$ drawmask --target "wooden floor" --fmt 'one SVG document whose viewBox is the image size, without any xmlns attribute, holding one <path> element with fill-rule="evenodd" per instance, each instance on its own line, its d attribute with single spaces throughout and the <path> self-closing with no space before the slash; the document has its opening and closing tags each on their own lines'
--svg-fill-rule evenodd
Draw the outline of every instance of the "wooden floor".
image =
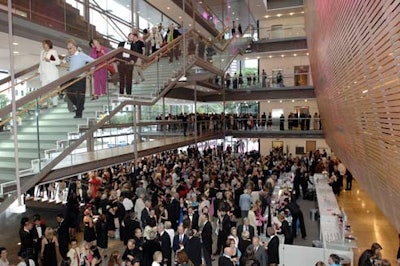
<svg viewBox="0 0 400 266">
<path fill-rule="evenodd" d="M 397 265 L 396 260 L 397 251 L 399 246 L 398 233 L 393 226 L 376 205 L 373 200 L 360 186 L 358 182 L 353 182 L 353 187 L 351 191 L 347 191 L 343 190 L 338 198 L 339 206 L 343 208 L 348 217 L 349 223 L 352 229 L 352 233 L 357 239 L 358 248 L 354 250 L 354 259 L 355 265 L 357 265 L 359 256 L 365 249 L 369 248 L 373 242 L 378 242 L 383 248 L 382 253 L 383 257 L 389 260 L 393 265 Z"/>
</svg>

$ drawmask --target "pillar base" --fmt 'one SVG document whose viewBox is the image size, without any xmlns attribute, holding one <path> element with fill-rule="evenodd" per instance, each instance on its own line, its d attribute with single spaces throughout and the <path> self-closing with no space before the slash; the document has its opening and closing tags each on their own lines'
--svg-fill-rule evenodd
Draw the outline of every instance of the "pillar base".
<svg viewBox="0 0 400 266">
<path fill-rule="evenodd" d="M 24 197 L 22 194 L 21 199 L 21 205 L 18 204 L 18 200 L 16 200 L 6 209 L 6 213 L 9 214 L 21 213 L 25 213 L 26 211 L 26 205 L 24 203 Z"/>
</svg>

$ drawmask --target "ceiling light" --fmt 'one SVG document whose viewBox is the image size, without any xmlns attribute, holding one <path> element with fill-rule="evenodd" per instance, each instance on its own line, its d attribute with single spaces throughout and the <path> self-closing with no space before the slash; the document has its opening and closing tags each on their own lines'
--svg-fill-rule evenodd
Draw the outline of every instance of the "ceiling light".
<svg viewBox="0 0 400 266">
<path fill-rule="evenodd" d="M 180 17 L 179 15 L 179 19 L 182 19 L 181 15 Z"/>
<path fill-rule="evenodd" d="M 275 16 L 280 17 L 282 16 L 282 14 L 278 14 Z"/>
<path fill-rule="evenodd" d="M 236 19 L 237 20 L 239 20 L 238 16 Z"/>
<path fill-rule="evenodd" d="M 17 51 L 12 52 L 15 54 L 19 54 L 19 52 Z"/>
<path fill-rule="evenodd" d="M 293 103 L 296 101 L 293 99 L 292 102 Z"/>
<path fill-rule="evenodd" d="M 187 26 L 191 27 L 193 25 L 190 24 Z"/>
<path fill-rule="evenodd" d="M 361 92 L 364 94 L 368 92 L 368 89 L 364 90 Z"/>
<path fill-rule="evenodd" d="M 267 103 L 270 103 L 270 100 L 268 100 Z"/>
<path fill-rule="evenodd" d="M 271 16 L 267 15 L 263 17 L 268 18 Z"/>
<path fill-rule="evenodd" d="M 291 16 L 293 16 L 295 14 L 292 12 L 288 14 Z"/>
<path fill-rule="evenodd" d="M 167 7 L 167 10 L 170 10 L 170 7 Z"/>
<path fill-rule="evenodd" d="M 257 56 L 257 59 L 260 59 L 260 56 Z"/>
<path fill-rule="evenodd" d="M 301 14 L 304 14 L 304 11 L 301 11 Z"/>
<path fill-rule="evenodd" d="M 140 11 L 137 11 L 137 14 L 140 14 Z"/>
<path fill-rule="evenodd" d="M 282 59 L 285 55 L 283 54 L 281 54 Z"/>
<path fill-rule="evenodd" d="M 294 54 L 292 55 L 296 57 L 297 55 L 298 54 Z"/>
<path fill-rule="evenodd" d="M 235 12 L 232 12 L 232 15 L 235 15 Z"/>
<path fill-rule="evenodd" d="M 246 57 L 245 60 L 248 60 L 250 58 Z"/>
<path fill-rule="evenodd" d="M 307 98 L 306 100 L 305 98 L 304 102 L 308 102 Z"/>
<path fill-rule="evenodd" d="M 16 42 L 13 42 L 13 46 L 14 44 L 15 46 L 20 44 Z"/>
<path fill-rule="evenodd" d="M 130 7 L 130 4 L 127 4 L 126 7 Z"/>
<path fill-rule="evenodd" d="M 274 56 L 270 55 L 269 54 L 269 58 L 272 58 Z"/>
<path fill-rule="evenodd" d="M 306 53 L 307 56 L 309 56 L 309 53 Z"/>
<path fill-rule="evenodd" d="M 280 100 L 280 103 L 282 103 L 282 100 Z"/>
<path fill-rule="evenodd" d="M 228 9 L 232 8 L 230 7 L 232 6 L 228 5 Z"/>
</svg>

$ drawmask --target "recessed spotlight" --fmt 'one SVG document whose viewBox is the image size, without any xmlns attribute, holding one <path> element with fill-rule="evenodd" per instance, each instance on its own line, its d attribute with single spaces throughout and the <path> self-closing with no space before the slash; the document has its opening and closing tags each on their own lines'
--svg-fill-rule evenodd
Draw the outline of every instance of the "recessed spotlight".
<svg viewBox="0 0 400 266">
<path fill-rule="evenodd" d="M 182 19 L 181 15 L 180 17 L 179 15 L 179 19 Z"/>
<path fill-rule="evenodd" d="M 282 59 L 285 55 L 283 54 L 281 54 Z"/>
<path fill-rule="evenodd" d="M 306 100 L 305 98 L 304 102 L 308 102 L 307 98 Z"/>
<path fill-rule="evenodd" d="M 297 55 L 298 54 L 294 54 L 292 55 L 296 57 Z"/>
<path fill-rule="evenodd" d="M 170 10 L 170 7 L 167 7 L 167 10 Z"/>
<path fill-rule="evenodd" d="M 268 100 L 267 103 L 270 103 L 270 100 Z"/>
<path fill-rule="evenodd" d="M 301 14 L 304 14 L 304 11 L 301 11 Z"/>
<path fill-rule="evenodd" d="M 282 103 L 282 100 L 278 101 L 281 103 Z"/>
<path fill-rule="evenodd" d="M 127 4 L 126 7 L 130 7 L 130 4 Z"/>
<path fill-rule="evenodd" d="M 14 44 L 16 46 L 20 44 L 17 42 L 13 42 L 13 46 Z"/>
<path fill-rule="evenodd" d="M 288 14 L 291 16 L 293 16 L 295 14 L 292 12 Z"/>
<path fill-rule="evenodd" d="M 296 101 L 293 99 L 292 102 L 293 103 Z"/>
<path fill-rule="evenodd" d="M 260 56 L 257 56 L 257 59 L 260 59 Z"/>
<path fill-rule="evenodd" d="M 368 89 L 364 90 L 361 92 L 364 94 L 368 92 Z"/>
<path fill-rule="evenodd" d="M 270 55 L 269 54 L 269 58 L 272 58 L 274 56 Z"/>
<path fill-rule="evenodd" d="M 309 53 L 306 53 L 307 56 L 309 56 Z"/>
<path fill-rule="evenodd" d="M 13 51 L 14 54 L 19 54 L 19 52 L 17 51 Z"/>
<path fill-rule="evenodd" d="M 139 9 L 136 13 L 140 14 L 140 10 Z"/>
<path fill-rule="evenodd" d="M 280 17 L 282 16 L 282 14 L 278 14 L 275 16 Z"/>
<path fill-rule="evenodd" d="M 263 17 L 268 18 L 271 16 L 267 15 Z"/>
<path fill-rule="evenodd" d="M 232 6 L 228 5 L 228 9 L 232 8 L 230 7 Z"/>
<path fill-rule="evenodd" d="M 235 15 L 235 12 L 232 12 L 232 15 Z"/>
<path fill-rule="evenodd" d="M 246 57 L 245 60 L 248 60 L 250 58 Z"/>
<path fill-rule="evenodd" d="M 239 20 L 238 16 L 236 19 L 237 20 Z"/>
</svg>

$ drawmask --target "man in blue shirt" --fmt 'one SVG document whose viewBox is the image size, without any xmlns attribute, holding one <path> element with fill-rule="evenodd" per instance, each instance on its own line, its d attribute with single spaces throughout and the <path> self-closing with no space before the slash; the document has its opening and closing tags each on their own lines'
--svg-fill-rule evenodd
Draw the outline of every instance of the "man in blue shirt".
<svg viewBox="0 0 400 266">
<path fill-rule="evenodd" d="M 75 79 L 79 79 L 75 83 L 71 85 L 66 89 L 67 95 L 72 103 L 76 108 L 76 114 L 73 118 L 82 118 L 82 114 L 84 109 L 85 96 L 86 90 L 86 79 L 84 76 L 84 72 L 77 77 Z M 88 63 L 94 61 L 94 59 L 87 55 L 82 52 L 78 51 L 78 48 L 75 40 L 71 39 L 67 41 L 67 48 L 70 58 L 69 60 L 70 64 L 68 72 L 71 72 L 80 68 L 84 66 Z M 73 79 L 70 82 L 75 80 Z"/>
</svg>

